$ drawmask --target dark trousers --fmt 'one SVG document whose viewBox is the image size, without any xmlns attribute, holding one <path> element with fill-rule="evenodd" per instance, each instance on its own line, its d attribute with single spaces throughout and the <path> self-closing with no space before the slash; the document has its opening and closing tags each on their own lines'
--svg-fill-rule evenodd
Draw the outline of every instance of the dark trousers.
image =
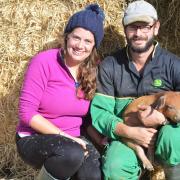
<svg viewBox="0 0 180 180">
<path fill-rule="evenodd" d="M 16 139 L 17 149 L 19 154 L 24 161 L 30 165 L 36 168 L 41 168 L 43 164 L 45 168 L 54 178 L 60 179 L 65 179 L 69 177 L 74 177 L 78 180 L 101 180 L 100 161 L 99 163 L 100 156 L 98 152 L 92 144 L 86 139 L 87 142 L 88 156 L 84 157 L 84 152 L 81 145 L 70 139 L 59 135 L 48 134 L 46 135 L 38 134 L 33 135 L 21 138 L 16 134 Z M 80 138 L 85 139 L 84 136 Z"/>
</svg>

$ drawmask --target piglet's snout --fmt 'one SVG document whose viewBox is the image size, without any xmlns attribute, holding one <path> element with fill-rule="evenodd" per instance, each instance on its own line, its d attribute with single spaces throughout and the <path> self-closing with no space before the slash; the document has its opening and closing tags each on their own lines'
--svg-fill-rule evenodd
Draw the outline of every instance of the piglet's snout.
<svg viewBox="0 0 180 180">
<path fill-rule="evenodd" d="M 179 123 L 180 121 L 180 110 L 174 110 L 176 109 L 172 110 L 173 112 L 173 116 L 174 117 L 170 118 L 174 123 Z"/>
<path fill-rule="evenodd" d="M 178 110 L 174 118 L 174 119 L 178 124 L 180 121 L 180 110 Z"/>
<path fill-rule="evenodd" d="M 164 114 L 169 120 L 170 121 L 174 123 L 179 123 L 180 121 L 180 108 L 175 107 L 177 106 L 171 105 L 167 105 L 169 106 L 166 106 L 164 113 Z"/>
</svg>

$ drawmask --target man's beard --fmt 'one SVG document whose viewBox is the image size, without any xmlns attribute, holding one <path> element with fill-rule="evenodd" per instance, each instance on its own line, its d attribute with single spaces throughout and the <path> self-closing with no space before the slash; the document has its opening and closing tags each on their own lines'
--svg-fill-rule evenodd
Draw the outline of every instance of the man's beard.
<svg viewBox="0 0 180 180">
<path fill-rule="evenodd" d="M 133 37 L 129 39 L 127 39 L 127 42 L 129 47 L 133 52 L 138 53 L 142 53 L 148 51 L 153 44 L 154 38 L 155 37 L 153 37 L 147 41 L 144 47 L 139 47 L 133 46 L 131 42 L 133 41 L 131 40 L 147 40 L 147 38 L 137 37 L 133 36 L 135 37 Z"/>
</svg>

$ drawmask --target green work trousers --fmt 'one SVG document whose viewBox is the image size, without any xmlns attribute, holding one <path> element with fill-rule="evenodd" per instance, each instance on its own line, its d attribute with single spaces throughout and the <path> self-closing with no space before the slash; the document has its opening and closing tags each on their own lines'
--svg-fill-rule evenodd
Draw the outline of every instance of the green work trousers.
<svg viewBox="0 0 180 180">
<path fill-rule="evenodd" d="M 126 180 L 130 179 L 132 180 L 136 180 L 138 179 L 141 172 L 141 165 L 133 150 L 128 147 L 124 144 L 119 141 L 121 140 L 112 140 L 107 147 L 107 148 L 102 158 L 103 167 L 102 168 L 104 175 L 104 180 Z M 156 158 L 162 162 L 167 165 L 174 166 L 180 164 L 180 126 L 165 125 L 161 129 L 158 136 L 156 145 L 155 158 Z"/>
</svg>

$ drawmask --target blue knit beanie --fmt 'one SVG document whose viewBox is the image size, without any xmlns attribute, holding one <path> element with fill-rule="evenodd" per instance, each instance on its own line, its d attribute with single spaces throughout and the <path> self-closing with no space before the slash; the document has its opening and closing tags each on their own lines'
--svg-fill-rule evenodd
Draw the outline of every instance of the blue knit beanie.
<svg viewBox="0 0 180 180">
<path fill-rule="evenodd" d="M 68 33 L 72 31 L 73 29 L 77 27 L 81 27 L 86 29 L 93 33 L 95 40 L 95 44 L 96 48 L 99 47 L 100 44 L 104 36 L 103 19 L 104 21 L 105 16 L 103 10 L 96 4 L 92 4 L 88 6 L 85 9 L 78 12 L 71 16 L 68 23 L 65 28 L 64 33 Z"/>
</svg>

